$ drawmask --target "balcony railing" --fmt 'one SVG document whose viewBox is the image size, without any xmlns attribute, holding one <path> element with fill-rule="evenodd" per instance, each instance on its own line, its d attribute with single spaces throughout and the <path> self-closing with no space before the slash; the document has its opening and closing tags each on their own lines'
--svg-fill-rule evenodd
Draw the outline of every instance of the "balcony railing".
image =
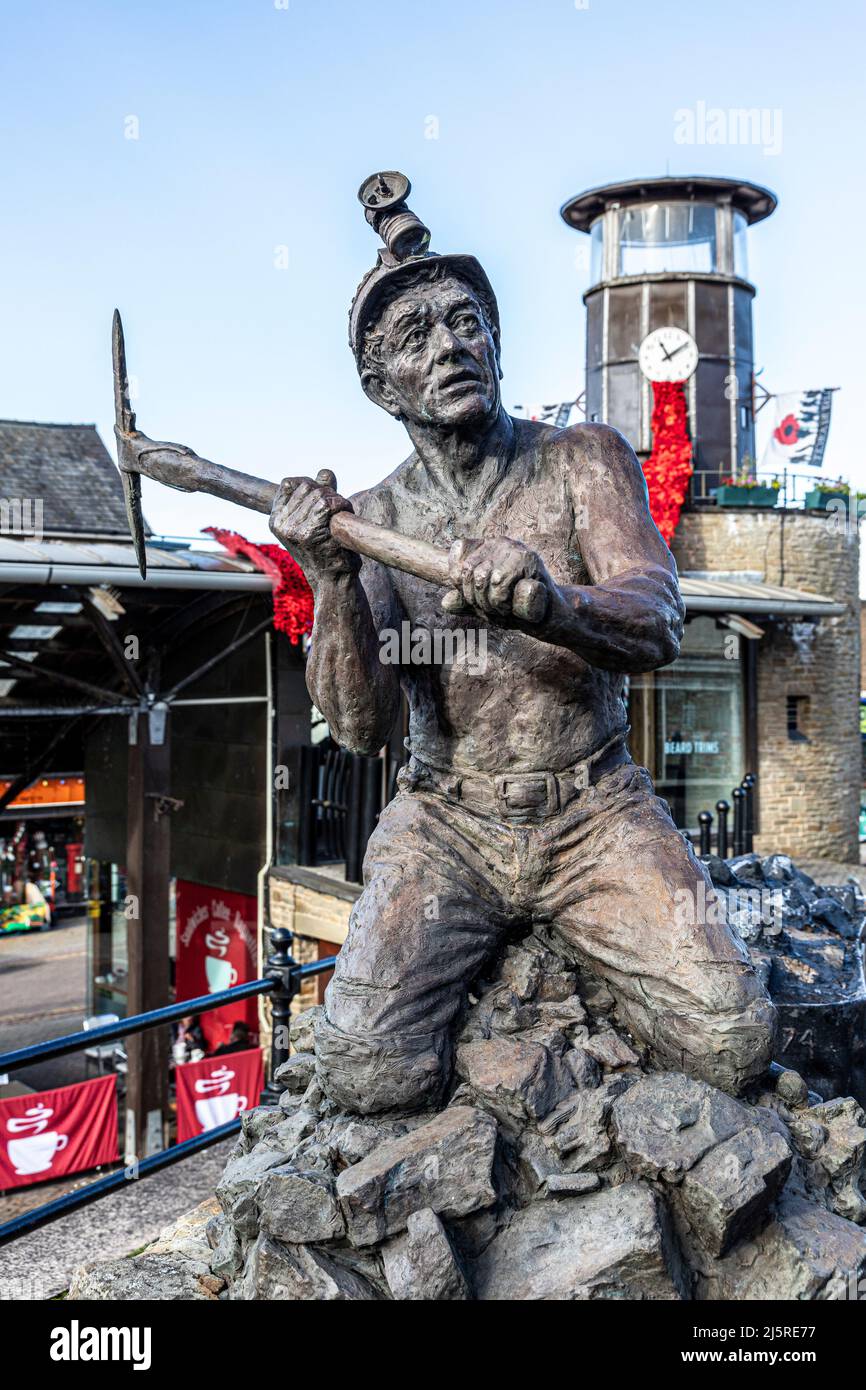
<svg viewBox="0 0 866 1390">
<path fill-rule="evenodd" d="M 397 764 L 391 760 L 354 754 L 338 748 L 319 745 L 300 747 L 300 795 L 297 852 L 299 866 L 314 866 L 331 863 L 344 863 L 346 881 L 360 883 L 365 849 L 383 807 L 394 794 Z"/>
<path fill-rule="evenodd" d="M 817 475 L 806 475 L 785 470 L 775 472 L 758 468 L 749 478 L 748 486 L 771 487 L 777 494 L 776 505 L 784 509 L 804 509 L 809 492 L 825 489 L 824 495 L 828 502 L 833 494 L 845 490 L 846 484 L 839 480 Z M 719 487 L 732 484 L 741 485 L 732 480 L 730 472 L 717 469 L 695 469 L 690 481 L 686 504 L 694 509 L 719 505 L 716 494 Z M 854 490 L 844 499 L 856 517 L 858 495 Z M 866 514 L 866 497 L 860 505 Z M 818 504 L 823 508 L 827 503 L 823 501 Z"/>
</svg>

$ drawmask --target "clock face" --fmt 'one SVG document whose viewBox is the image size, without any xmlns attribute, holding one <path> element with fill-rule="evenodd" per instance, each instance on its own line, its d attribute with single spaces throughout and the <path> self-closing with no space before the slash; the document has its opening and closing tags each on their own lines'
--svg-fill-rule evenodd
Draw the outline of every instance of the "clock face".
<svg viewBox="0 0 866 1390">
<path fill-rule="evenodd" d="M 665 326 L 652 331 L 643 340 L 639 349 L 639 365 L 642 372 L 649 380 L 659 382 L 683 382 L 692 375 L 698 364 L 698 348 L 696 342 L 686 330 L 673 326 Z"/>
</svg>

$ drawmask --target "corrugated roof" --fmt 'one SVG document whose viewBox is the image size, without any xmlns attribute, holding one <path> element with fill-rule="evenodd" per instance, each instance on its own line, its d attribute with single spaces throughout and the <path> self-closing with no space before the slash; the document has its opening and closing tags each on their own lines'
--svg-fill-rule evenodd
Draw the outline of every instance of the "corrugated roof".
<svg viewBox="0 0 866 1390">
<path fill-rule="evenodd" d="M 825 596 L 796 589 L 754 582 L 700 579 L 680 576 L 680 589 L 688 612 L 721 612 L 773 614 L 793 616 L 836 616 L 847 612 L 845 605 Z"/>
<path fill-rule="evenodd" d="M 92 534 L 96 532 L 128 532 L 120 475 L 93 424 L 51 424 L 5 420 L 0 420 L 0 497 L 7 499 L 29 499 L 42 502 L 42 530 Z"/>
<path fill-rule="evenodd" d="M 121 588 L 131 585 L 137 589 L 142 583 L 132 544 L 109 541 L 12 540 L 0 534 L 0 584 L 114 584 Z M 176 581 L 180 587 L 218 588 L 271 589 L 272 581 L 243 556 L 229 555 L 225 550 L 203 550 L 147 545 L 147 580 L 153 585 L 170 586 Z"/>
<path fill-rule="evenodd" d="M 20 566 L 34 566 L 33 582 L 62 583 L 64 567 L 93 571 L 84 579 L 71 582 L 141 584 L 132 543 L 104 541 L 14 540 L 0 534 L 0 585 L 15 566 L 15 578 L 7 577 L 6 582 L 28 582 L 20 572 Z M 725 612 L 788 616 L 837 616 L 846 612 L 846 606 L 820 594 L 762 583 L 724 579 L 702 579 L 681 575 L 680 588 L 688 613 Z M 250 561 L 222 550 L 205 551 L 183 548 L 164 548 L 151 545 L 146 547 L 148 572 L 165 582 L 168 573 L 210 572 L 227 575 L 250 576 L 244 587 L 266 589 L 272 583 Z"/>
<path fill-rule="evenodd" d="M 97 567 L 138 570 L 132 542 L 110 541 L 26 540 L 12 539 L 0 533 L 0 583 L 4 565 L 52 566 L 62 571 L 63 567 Z M 247 559 L 230 555 L 224 550 L 198 551 L 191 548 L 148 545 L 146 551 L 148 571 L 211 571 L 242 574 L 259 575 L 260 571 Z M 58 573 L 56 582 L 63 582 L 62 573 Z"/>
</svg>

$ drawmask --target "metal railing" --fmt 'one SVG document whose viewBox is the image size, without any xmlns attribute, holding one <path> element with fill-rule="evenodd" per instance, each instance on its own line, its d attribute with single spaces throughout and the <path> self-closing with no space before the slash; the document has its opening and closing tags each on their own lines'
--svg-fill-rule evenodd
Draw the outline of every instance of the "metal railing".
<svg viewBox="0 0 866 1390">
<path fill-rule="evenodd" d="M 300 795 L 298 841 L 298 864 L 305 867 L 344 861 L 346 881 L 360 883 L 364 852 L 383 806 L 383 759 L 318 745 L 300 747 Z"/>
<path fill-rule="evenodd" d="M 280 927 L 271 931 L 271 950 L 264 977 L 220 992 L 186 1000 L 98 1028 L 35 1044 L 0 1056 L 0 1074 L 39 1061 L 45 1061 L 171 1023 L 193 1014 L 201 1014 L 256 995 L 269 995 L 272 1002 L 272 1021 L 269 1080 L 262 1094 L 262 1101 L 276 1105 L 280 1092 L 273 1082 L 277 1068 L 289 1058 L 289 1024 L 292 1002 L 303 980 L 334 968 L 336 956 L 300 965 L 290 955 L 292 933 Z M 241 1130 L 240 1118 L 128 1165 L 53 1201 L 33 1209 L 0 1226 L 0 1246 L 125 1186 L 128 1182 L 150 1175 L 210 1146 Z"/>
<path fill-rule="evenodd" d="M 784 470 L 777 472 L 758 469 L 751 475 L 747 484 L 737 483 L 728 470 L 697 468 L 690 477 L 687 504 L 694 507 L 715 506 L 720 505 L 716 496 L 717 488 L 728 485 L 747 486 L 750 492 L 754 486 L 773 489 L 777 497 L 772 504 L 784 509 L 804 509 L 809 492 L 818 489 L 829 502 L 834 493 L 838 496 L 848 486 L 841 480 L 818 475 L 808 475 Z M 856 515 L 859 494 L 853 488 L 846 497 Z M 827 502 L 821 501 L 818 506 L 825 507 Z M 733 505 L 726 501 L 725 506 Z"/>
</svg>

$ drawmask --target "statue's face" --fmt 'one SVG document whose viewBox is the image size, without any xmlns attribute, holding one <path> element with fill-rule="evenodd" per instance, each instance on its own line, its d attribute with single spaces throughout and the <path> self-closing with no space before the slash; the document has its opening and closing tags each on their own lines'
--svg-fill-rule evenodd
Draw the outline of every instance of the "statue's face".
<svg viewBox="0 0 866 1390">
<path fill-rule="evenodd" d="M 479 425 L 499 411 L 499 367 L 495 340 L 480 303 L 472 288 L 457 278 L 447 277 L 433 282 L 408 286 L 397 300 L 386 307 L 376 328 L 381 337 L 376 369 L 363 372 L 364 388 L 377 404 L 407 421 L 451 429 Z"/>
</svg>

